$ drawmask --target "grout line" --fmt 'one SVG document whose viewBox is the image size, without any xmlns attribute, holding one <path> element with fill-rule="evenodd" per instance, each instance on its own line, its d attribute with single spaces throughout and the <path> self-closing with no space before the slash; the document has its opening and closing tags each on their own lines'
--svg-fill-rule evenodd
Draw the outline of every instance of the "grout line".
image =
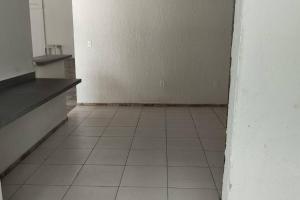
<svg viewBox="0 0 300 200">
<path fill-rule="evenodd" d="M 213 113 L 215 114 L 218 120 L 222 125 L 225 129 L 226 131 L 226 124 L 224 124 L 221 118 L 215 110 L 215 108 L 212 108 Z M 226 121 L 227 121 L 227 120 L 226 119 Z"/>
<path fill-rule="evenodd" d="M 228 116 L 225 123 L 225 125 L 223 122 L 220 116 L 216 111 L 215 108 L 212 108 L 213 111 L 219 121 L 223 126 L 225 129 L 225 133 L 227 129 Z M 218 190 L 220 200 L 222 199 L 222 195 L 219 191 L 218 186 L 217 188 L 217 192 Z M 224 169 L 225 165 L 224 167 L 223 165 L 223 171 Z M 227 138 L 226 136 L 225 141 Z M 225 152 L 223 151 L 222 151 L 223 153 Z M 226 146 L 226 141 L 225 144 Z M 228 107 L 227 108 L 228 110 Z M 224 174 L 223 175 L 224 177 Z"/>
<path fill-rule="evenodd" d="M 115 197 L 114 199 L 117 200 L 117 198 L 121 185 L 121 184 L 125 171 L 127 165 L 128 159 L 130 155 L 131 150 L 133 146 L 133 144 L 135 137 L 138 126 L 141 119 L 142 111 L 143 107 L 139 109 L 142 109 L 139 112 L 138 120 L 135 127 L 133 136 L 131 140 L 131 144 L 129 149 L 125 163 L 125 166 L 124 166 L 122 174 L 120 180 L 119 185 L 116 192 Z"/>
<path fill-rule="evenodd" d="M 156 186 L 158 187 L 152 186 L 121 186 L 124 188 L 151 188 L 155 189 L 155 188 L 159 189 L 161 188 L 168 189 L 166 188 L 179 189 L 193 189 L 206 190 L 210 190 L 214 191 L 217 189 L 213 188 L 205 187 L 198 188 L 200 187 L 164 187 Z M 75 185 L 73 186 L 80 187 L 98 188 L 118 188 L 118 186 L 104 186 L 106 185 L 101 186 L 97 185 Z M 69 185 L 59 185 L 51 184 L 53 185 L 41 184 L 27 184 L 24 186 L 45 186 L 43 187 L 51 186 L 62 187 L 66 187 Z M 22 186 L 20 185 L 11 185 L 14 186 Z"/>
<path fill-rule="evenodd" d="M 206 152 L 200 136 L 197 128 L 195 120 L 189 108 L 189 112 L 191 116 L 194 123 L 194 126 L 196 130 L 198 137 L 199 143 L 200 141 L 201 146 L 203 149 L 204 154 L 206 161 L 208 165 L 208 168 L 211 174 L 212 179 L 215 186 L 216 191 L 218 192 L 219 198 L 221 198 L 221 195 L 219 191 L 215 180 L 213 174 L 211 167 L 209 164 Z"/>
<path fill-rule="evenodd" d="M 86 164 L 80 163 L 82 164 L 45 164 L 48 166 L 67 166 L 65 165 L 72 166 L 79 166 L 83 165 L 90 166 L 116 166 L 123 167 L 127 166 L 140 167 L 164 167 L 167 165 L 163 164 L 156 165 L 146 164 L 140 164 L 142 165 L 136 164 L 128 164 L 124 165 L 116 164 Z M 198 165 L 171 165 L 168 167 L 185 168 L 183 167 L 194 168 L 208 168 L 208 166 Z M 5 184 L 8 185 L 22 185 L 20 184 Z M 221 167 L 211 167 L 214 168 L 223 168 Z M 164 153 L 166 152 L 164 151 L 163 151 Z M 24 184 L 27 185 L 29 184 Z M 202 150 L 201 152 L 203 152 Z M 125 152 L 125 149 L 124 150 Z"/>
<path fill-rule="evenodd" d="M 26 178 L 22 184 L 16 184 L 19 185 L 19 186 L 16 191 L 12 194 L 8 200 L 12 199 L 13 197 L 14 196 L 15 196 L 18 191 L 21 190 L 21 189 L 29 179 L 30 178 L 35 174 L 40 167 L 41 167 L 42 163 Z M 11 184 L 6 184 L 9 185 Z"/>
<path fill-rule="evenodd" d="M 38 165 L 37 169 L 34 170 L 24 181 L 20 186 L 11 196 L 8 200 L 12 199 L 15 194 L 25 185 L 29 185 L 25 183 L 42 167 L 45 164 L 49 157 L 55 153 L 57 149 L 57 147 L 61 145 L 69 137 L 73 131 L 75 131 L 86 118 L 90 115 L 91 111 L 86 111 L 90 113 L 89 114 L 81 120 L 80 119 L 79 125 L 78 125 L 71 129 L 73 130 L 68 131 L 68 134 L 65 136 L 62 135 L 61 137 L 66 137 L 54 148 L 48 148 L 52 150 L 51 151 L 43 160 L 40 164 L 26 164 L 29 165 Z M 39 145 L 36 149 L 46 142 L 49 138 L 47 138 L 44 142 Z M 55 135 L 59 129 L 58 127 L 58 129 L 50 136 Z M 27 157 L 31 155 L 30 153 Z M 48 149 L 46 148 L 41 148 L 44 149 Z M 68 114 L 67 112 L 67 116 L 68 118 Z M 64 125 L 67 123 L 68 123 L 67 121 Z M 22 164 L 21 162 L 20 164 Z M 25 161 L 25 158 L 24 159 Z"/>
<path fill-rule="evenodd" d="M 117 115 L 120 110 L 120 107 L 117 108 L 107 124 L 103 129 L 100 136 L 90 136 L 93 137 L 98 137 L 97 141 L 93 148 L 89 148 L 90 152 L 83 164 L 46 164 L 49 165 L 74 165 L 81 166 L 76 174 L 73 179 L 71 185 L 56 185 L 59 186 L 66 186 L 68 187 L 61 199 L 62 200 L 64 199 L 85 165 L 95 165 L 99 166 L 99 164 L 90 164 L 86 164 L 92 153 L 96 148 L 97 144 L 101 138 L 105 138 L 104 133 L 111 125 L 114 119 Z M 122 180 L 125 173 L 126 166 L 152 166 L 150 165 L 128 165 L 128 160 L 131 152 L 133 148 L 134 139 L 138 137 L 137 132 L 138 127 L 141 122 L 143 110 L 148 107 L 141 107 L 139 113 L 138 119 L 136 124 L 134 129 L 134 133 L 132 137 L 130 135 L 131 141 L 130 148 L 125 150 L 129 151 L 124 165 L 100 164 L 104 166 L 124 166 L 120 181 L 119 186 L 94 186 L 88 185 L 85 187 L 100 187 L 117 188 L 114 199 L 116 200 L 118 195 Z M 164 110 L 164 129 L 165 137 L 140 137 L 143 138 L 165 138 L 166 148 L 165 146 L 166 160 L 167 182 L 167 187 L 159 187 L 127 186 L 123 186 L 121 187 L 134 188 L 166 188 L 167 192 L 167 199 L 169 199 L 169 188 L 173 188 L 178 189 L 183 187 L 169 187 L 169 174 L 168 167 L 169 169 L 168 156 L 168 139 L 187 139 L 187 137 L 171 137 L 169 138 L 167 134 L 168 130 L 167 121 L 168 123 L 167 114 L 167 108 L 163 106 Z M 213 167 L 209 165 L 208 160 L 206 153 L 210 151 L 205 150 L 203 143 L 199 134 L 199 130 L 197 129 L 195 120 L 191 112 L 191 108 L 188 108 L 188 114 L 190 115 L 193 122 L 193 126 L 197 133 L 197 137 L 193 137 L 191 138 L 198 139 L 203 150 L 208 167 L 194 166 L 189 166 L 188 167 L 203 168 L 209 169 L 215 186 L 215 188 L 196 188 L 198 187 L 184 188 L 185 189 L 194 189 L 213 190 L 218 192 L 220 198 L 221 195 L 216 184 L 212 171 Z M 49 158 L 56 151 L 55 147 L 37 168 L 24 182 L 9 199 L 10 199 L 25 185 L 35 185 L 33 184 L 25 184 L 27 180 L 33 176 L 45 163 Z M 94 108 L 80 121 L 78 126 L 70 131 L 58 146 L 61 146 L 63 143 L 91 114 L 95 110 Z M 138 150 L 153 151 L 157 151 L 157 149 L 135 149 Z M 117 148 L 100 148 L 103 149 L 113 150 L 115 149 L 122 150 Z M 219 117 L 213 108 L 211 108 L 218 119 L 220 121 Z M 128 138 L 127 136 L 106 136 L 109 137 L 121 137 Z M 154 166 L 159 166 L 161 167 L 166 165 L 151 165 Z M 175 167 L 186 167 L 188 166 L 174 166 Z M 45 185 L 39 184 L 46 187 L 51 185 Z M 79 185 L 83 187 L 85 185 Z M 82 136 L 85 137 L 90 137 L 88 136 Z M 224 126 L 222 122 L 220 123 Z M 222 150 L 218 152 L 223 152 Z M 55 186 L 54 184 L 50 186 Z"/>
<path fill-rule="evenodd" d="M 113 116 L 109 121 L 102 131 L 102 133 L 98 138 L 95 144 L 91 150 L 84 163 L 83 163 L 78 171 L 74 177 L 71 183 L 68 187 L 61 199 L 62 200 L 66 197 L 67 194 L 70 190 L 75 181 L 79 175 L 83 168 L 86 164 L 87 161 L 91 155 L 100 139 L 104 133 L 105 131 L 109 126 L 111 122 L 115 116 L 118 111 L 119 108 L 117 108 Z M 84 120 L 85 120 L 91 115 L 92 111 L 90 111 L 90 112 Z M 83 122 L 84 121 L 80 122 L 83 123 Z M 94 108 L 93 111 L 95 110 Z"/>
<path fill-rule="evenodd" d="M 166 142 L 166 162 L 167 178 L 167 200 L 169 200 L 169 164 L 168 161 L 169 163 L 168 159 L 169 161 L 168 156 L 168 134 L 167 136 L 168 132 L 167 116 L 167 108 L 164 109 L 165 126 L 165 136 L 166 140 L 165 138 Z"/>
</svg>

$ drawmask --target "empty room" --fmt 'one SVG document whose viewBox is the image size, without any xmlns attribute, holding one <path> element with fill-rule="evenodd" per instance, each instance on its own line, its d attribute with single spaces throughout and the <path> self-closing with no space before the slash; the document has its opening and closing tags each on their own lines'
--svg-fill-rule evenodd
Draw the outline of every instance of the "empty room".
<svg viewBox="0 0 300 200">
<path fill-rule="evenodd" d="M 0 0 L 0 200 L 222 200 L 298 200 L 300 193 L 300 49 L 300 1 L 295 0 L 46 0 Z"/>
</svg>

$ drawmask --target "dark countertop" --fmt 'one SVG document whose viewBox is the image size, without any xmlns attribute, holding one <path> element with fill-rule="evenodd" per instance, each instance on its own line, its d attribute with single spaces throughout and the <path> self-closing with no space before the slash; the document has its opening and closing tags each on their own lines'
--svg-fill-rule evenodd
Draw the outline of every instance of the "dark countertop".
<svg viewBox="0 0 300 200">
<path fill-rule="evenodd" d="M 72 57 L 72 55 L 46 55 L 44 56 L 35 57 L 34 56 L 33 61 L 37 66 L 42 66 L 53 63 L 59 61 L 67 59 Z"/>
<path fill-rule="evenodd" d="M 6 125 L 29 112 L 40 106 L 80 83 L 82 81 L 79 79 L 33 79 L 33 80 L 4 89 L 0 90 L 0 128 Z"/>
</svg>

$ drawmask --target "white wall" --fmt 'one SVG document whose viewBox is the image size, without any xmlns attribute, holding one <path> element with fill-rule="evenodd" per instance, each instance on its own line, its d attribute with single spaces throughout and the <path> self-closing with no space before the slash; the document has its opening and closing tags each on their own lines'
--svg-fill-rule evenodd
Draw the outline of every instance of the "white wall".
<svg viewBox="0 0 300 200">
<path fill-rule="evenodd" d="M 223 200 L 278 200 L 299 199 L 300 193 L 300 136 L 299 132 L 300 128 L 300 47 L 300 12 L 300 0 L 237 0 L 237 6 L 233 53 L 232 80 L 230 99 L 228 139 L 226 154 L 226 167 L 224 181 Z"/>
<path fill-rule="evenodd" d="M 42 0 L 29 0 L 30 11 L 31 29 L 32 37 L 32 41 L 33 57 L 41 56 L 45 55 L 45 38 L 44 25 L 43 6 Z"/>
<path fill-rule="evenodd" d="M 31 39 L 29 9 L 29 4 L 28 0 L 0 0 L 0 25 L 1 29 L 0 34 L 0 80 L 11 78 L 16 76 L 28 73 L 35 71 L 32 64 L 32 50 Z"/>
<path fill-rule="evenodd" d="M 227 104 L 231 38 L 231 29 L 233 10 L 233 0 L 138 0 L 73 0 L 76 65 L 77 76 L 84 80 L 78 88 L 78 101 L 82 103 L 166 103 L 204 104 Z M 92 42 L 92 48 L 88 48 L 88 41 Z"/>
<path fill-rule="evenodd" d="M 74 55 L 73 21 L 72 8 L 72 0 L 44 0 L 45 16 L 46 30 L 47 44 L 60 44 L 63 46 L 63 50 L 64 54 L 69 54 Z"/>
</svg>

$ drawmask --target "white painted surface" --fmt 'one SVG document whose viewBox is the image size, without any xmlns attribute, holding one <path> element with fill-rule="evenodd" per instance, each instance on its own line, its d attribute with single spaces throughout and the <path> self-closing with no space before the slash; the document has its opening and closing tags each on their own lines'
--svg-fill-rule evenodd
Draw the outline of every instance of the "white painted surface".
<svg viewBox="0 0 300 200">
<path fill-rule="evenodd" d="M 64 93 L 50 101 L 25 115 L 4 127 L 0 129 L 0 156 L 1 160 L 0 165 L 0 174 L 9 166 L 13 163 L 28 150 L 42 138 L 51 130 L 55 127 L 67 117 L 66 104 L 65 106 L 66 97 Z"/>
<path fill-rule="evenodd" d="M 42 0 L 31 0 L 29 1 L 30 11 L 31 31 L 32 37 L 32 41 L 33 57 L 35 57 L 45 55 L 45 39 L 44 26 L 43 11 L 43 7 Z"/>
<path fill-rule="evenodd" d="M 59 61 L 45 65 L 41 66 L 35 66 L 36 72 L 36 77 L 39 78 L 66 78 L 65 71 L 65 61 L 63 60 L 61 61 Z"/>
<path fill-rule="evenodd" d="M 300 193 L 300 136 L 299 132 L 300 128 L 300 52 L 300 23 L 300 0 L 279 1 L 263 0 L 237 0 L 237 7 L 234 40 L 232 74 L 232 81 L 230 97 L 228 132 L 228 141 L 226 153 L 226 167 L 224 180 L 223 195 L 223 200 L 278 200 L 299 199 Z"/>
<path fill-rule="evenodd" d="M 0 80 L 4 80 L 10 78 L 35 71 L 32 65 L 32 49 L 30 27 L 29 5 L 28 0 L 6 0 L 4 1 L 0 1 L 0 23 L 1 27 L 0 36 Z"/>
<path fill-rule="evenodd" d="M 51 45 L 52 44 L 59 44 L 63 46 L 63 53 L 65 54 L 69 54 L 74 55 L 73 21 L 72 8 L 72 0 L 44 0 L 45 14 L 46 29 L 47 39 L 47 43 Z"/>
<path fill-rule="evenodd" d="M 0 200 L 3 200 L 2 188 L 1 183 L 1 179 L 0 181 Z"/>
<path fill-rule="evenodd" d="M 133 0 L 129 1 L 119 0 L 73 0 L 76 64 L 77 77 L 82 78 L 83 82 L 78 88 L 78 101 L 82 103 L 127 103 L 168 103 L 227 104 L 230 55 L 231 37 L 231 28 L 233 8 L 233 0 L 163 0 Z"/>
</svg>

